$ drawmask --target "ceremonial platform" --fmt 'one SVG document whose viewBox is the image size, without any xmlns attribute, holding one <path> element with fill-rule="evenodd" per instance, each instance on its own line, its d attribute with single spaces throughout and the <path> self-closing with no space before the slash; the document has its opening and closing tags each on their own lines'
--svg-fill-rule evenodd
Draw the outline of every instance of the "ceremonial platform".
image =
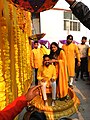
<svg viewBox="0 0 90 120">
<path fill-rule="evenodd" d="M 45 113 L 47 118 L 47 120 L 57 120 L 62 117 L 65 116 L 70 116 L 72 115 L 77 111 L 80 104 L 80 102 L 74 91 L 70 88 L 68 90 L 68 98 L 64 100 L 56 100 L 55 102 L 55 106 L 51 106 L 51 98 L 50 96 L 52 95 L 48 95 L 48 102 L 49 106 L 44 106 L 44 102 L 41 96 L 38 96 L 33 99 L 30 104 L 34 106 L 34 107 L 40 111 Z"/>
</svg>

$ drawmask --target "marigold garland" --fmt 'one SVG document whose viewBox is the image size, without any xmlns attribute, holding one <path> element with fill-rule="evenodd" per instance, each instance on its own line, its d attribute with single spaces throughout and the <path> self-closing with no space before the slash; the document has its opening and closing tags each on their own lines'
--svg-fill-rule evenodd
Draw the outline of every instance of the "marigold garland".
<svg viewBox="0 0 90 120">
<path fill-rule="evenodd" d="M 30 64 L 30 55 L 31 45 L 30 45 L 28 40 L 28 36 L 30 36 L 30 17 L 30 13 L 23 10 L 21 10 L 17 8 L 5 0 L 4 0 L 3 5 L 4 3 L 4 11 L 5 15 L 0 18 L 0 33 L 1 37 L 0 44 L 1 44 L 0 51 L 0 110 L 2 109 L 14 99 L 18 96 L 19 96 L 28 89 L 28 85 L 29 87 L 32 81 L 32 70 Z M 6 12 L 8 13 L 5 13 Z"/>
</svg>

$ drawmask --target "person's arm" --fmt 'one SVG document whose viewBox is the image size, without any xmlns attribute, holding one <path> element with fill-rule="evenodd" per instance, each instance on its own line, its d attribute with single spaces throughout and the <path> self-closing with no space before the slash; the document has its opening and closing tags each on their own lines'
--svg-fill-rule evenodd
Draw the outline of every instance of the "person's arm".
<svg viewBox="0 0 90 120">
<path fill-rule="evenodd" d="M 88 49 L 88 56 L 90 59 L 90 46 Z"/>
<path fill-rule="evenodd" d="M 70 5 L 70 9 L 71 9 L 73 14 L 77 17 L 82 24 L 89 29 L 90 29 L 90 11 L 88 7 L 89 6 L 87 6 L 83 3 L 82 2 L 78 2 L 75 0 L 64 0 Z"/>
<path fill-rule="evenodd" d="M 71 5 L 77 0 L 64 0 L 70 5 Z"/>
<path fill-rule="evenodd" d="M 13 120 L 22 110 L 26 105 L 27 107 L 27 102 L 31 101 L 35 96 L 39 95 L 38 88 L 41 86 L 39 85 L 37 86 L 36 86 L 32 88 L 30 88 L 26 94 L 15 99 L 12 103 L 7 106 L 6 107 L 6 108 L 1 111 L 0 112 L 0 120 Z"/>
<path fill-rule="evenodd" d="M 24 96 L 20 96 L 22 97 L 18 97 L 15 101 L 10 104 L 4 109 L 1 111 L 0 112 L 0 120 L 7 120 L 10 119 L 8 120 L 13 120 L 17 114 L 21 112 L 23 108 L 27 105 L 26 97 Z"/>
<path fill-rule="evenodd" d="M 78 62 L 77 65 L 80 66 L 81 59 L 80 58 L 80 53 L 77 45 L 75 45 L 75 51 Z"/>
</svg>

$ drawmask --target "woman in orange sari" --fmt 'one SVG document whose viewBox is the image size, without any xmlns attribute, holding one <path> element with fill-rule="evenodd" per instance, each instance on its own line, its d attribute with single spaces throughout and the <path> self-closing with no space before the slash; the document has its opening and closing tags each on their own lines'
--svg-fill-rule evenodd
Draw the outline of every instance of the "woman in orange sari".
<svg viewBox="0 0 90 120">
<path fill-rule="evenodd" d="M 57 97 L 61 99 L 64 98 L 66 98 L 68 93 L 68 81 L 67 66 L 66 57 L 64 51 L 60 48 L 59 47 L 57 43 L 56 42 L 52 42 L 50 46 L 50 56 L 51 62 L 55 65 L 57 74 Z"/>
</svg>

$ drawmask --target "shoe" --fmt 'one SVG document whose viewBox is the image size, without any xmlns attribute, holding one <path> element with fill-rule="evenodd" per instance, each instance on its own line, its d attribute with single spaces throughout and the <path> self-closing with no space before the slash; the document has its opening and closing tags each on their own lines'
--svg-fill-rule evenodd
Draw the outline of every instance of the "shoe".
<svg viewBox="0 0 90 120">
<path fill-rule="evenodd" d="M 80 78 L 84 81 L 86 80 L 84 78 Z"/>
<path fill-rule="evenodd" d="M 85 81 L 84 77 L 82 80 Z"/>
<path fill-rule="evenodd" d="M 46 101 L 44 101 L 44 105 L 47 106 L 48 106 L 48 102 Z"/>
<path fill-rule="evenodd" d="M 86 83 L 86 85 L 90 85 L 90 81 L 89 83 Z"/>
<path fill-rule="evenodd" d="M 86 85 L 90 85 L 90 79 L 89 79 L 86 84 Z"/>
<path fill-rule="evenodd" d="M 73 89 L 73 85 L 69 85 L 70 88 Z"/>
<path fill-rule="evenodd" d="M 55 100 L 52 101 L 52 106 L 55 106 Z"/>
</svg>

